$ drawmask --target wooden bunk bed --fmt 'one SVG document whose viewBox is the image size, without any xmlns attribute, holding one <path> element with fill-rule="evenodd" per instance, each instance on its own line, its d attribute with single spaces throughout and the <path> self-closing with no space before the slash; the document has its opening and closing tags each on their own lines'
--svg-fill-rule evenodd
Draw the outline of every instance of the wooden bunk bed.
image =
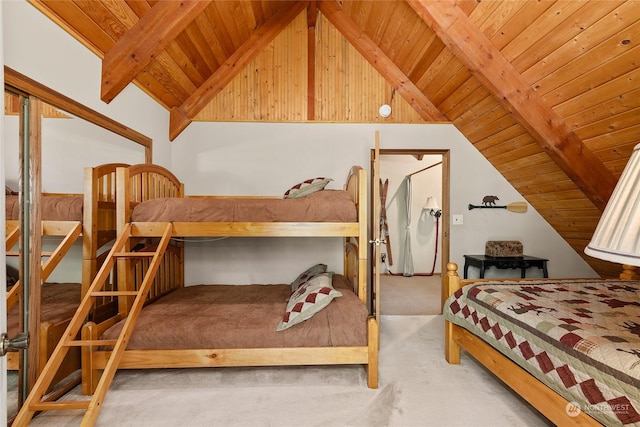
<svg viewBox="0 0 640 427">
<path fill-rule="evenodd" d="M 174 211 L 168 207 L 173 203 L 227 203 L 231 198 L 243 203 L 253 198 L 260 203 L 277 203 L 276 198 L 226 197 L 184 198 L 184 187 L 174 175 L 160 166 L 146 164 L 117 169 L 118 238 L 66 332 L 17 417 L 15 422 L 26 423 L 36 411 L 62 409 L 86 409 L 84 420 L 89 426 L 95 422 L 115 372 L 122 368 L 160 368 L 356 364 L 366 366 L 369 387 L 376 388 L 379 338 L 378 320 L 370 314 L 367 281 L 367 255 L 366 172 L 358 166 L 351 169 L 342 194 L 346 195 L 353 209 L 353 217 L 348 220 L 306 221 L 302 218 L 283 221 L 245 218 L 187 221 L 170 217 L 155 218 L 150 222 L 138 213 L 148 202 L 165 204 L 163 212 Z M 255 285 L 226 285 L 184 286 L 183 253 L 182 243 L 169 243 L 172 237 L 340 237 L 344 239 L 344 273 L 333 275 L 332 282 L 343 295 L 327 306 L 323 312 L 339 308 L 350 299 L 360 310 L 341 309 L 344 322 L 353 310 L 360 313 L 359 333 L 353 334 L 355 338 L 319 344 L 296 342 L 282 338 L 286 335 L 293 339 L 296 327 L 305 328 L 318 319 L 313 318 L 282 332 L 271 331 L 264 344 L 249 346 L 244 343 L 216 346 L 168 343 L 172 348 L 144 348 L 145 332 L 137 327 L 155 321 L 146 321 L 143 312 L 163 311 L 162 300 L 180 300 L 182 292 L 191 292 L 190 288 L 201 294 L 195 298 L 228 301 L 230 292 L 251 288 Z M 73 402 L 43 402 L 48 385 L 55 369 L 70 348 L 82 347 L 83 373 L 83 393 L 93 395 L 92 399 Z M 99 322 L 84 322 L 94 299 L 103 295 L 118 295 L 119 314 Z M 269 298 L 281 312 L 275 316 L 283 317 L 291 285 L 273 285 Z M 101 283 L 111 269 L 118 269 L 118 291 L 103 291 Z M 119 331 L 106 338 L 103 333 L 113 327 L 120 327 Z M 195 211 L 181 205 L 175 211 L 179 214 Z M 269 340 L 276 334 L 283 334 L 278 345 Z M 273 329 L 277 326 L 271 319 L 266 327 Z M 264 338 L 262 333 L 253 331 L 253 336 Z M 209 291 L 218 292 L 217 296 L 209 297 Z M 81 339 L 75 338 L 82 328 Z"/>
<path fill-rule="evenodd" d="M 455 263 L 449 263 L 445 282 L 447 298 L 444 304 L 445 328 L 445 356 L 449 363 L 460 364 L 462 348 L 555 424 L 564 426 L 635 425 L 640 424 L 640 334 L 637 329 L 640 324 L 640 279 L 628 269 L 616 280 L 594 279 L 540 279 L 460 280 Z"/>
<path fill-rule="evenodd" d="M 116 238 L 115 173 L 117 167 L 128 166 L 122 163 L 112 163 L 93 167 L 86 167 L 84 173 L 84 194 L 60 194 L 46 193 L 42 195 L 42 237 L 58 240 L 57 246 L 50 252 L 42 253 L 41 282 L 42 280 L 40 314 L 38 372 L 42 370 L 69 323 L 81 300 L 96 274 L 97 268 L 109 252 L 105 246 Z M 50 275 L 81 236 L 83 245 L 82 276 L 81 283 L 45 283 Z M 6 245 L 7 256 L 18 256 L 19 252 L 13 249 L 17 246 L 20 233 L 18 195 L 6 195 L 5 213 Z M 22 288 L 19 280 L 7 291 L 8 336 L 16 336 L 21 330 L 17 303 Z M 73 351 L 56 378 L 64 378 L 70 373 L 80 368 L 80 351 Z M 7 353 L 7 363 L 9 370 L 17 370 L 19 363 L 19 353 Z"/>
</svg>

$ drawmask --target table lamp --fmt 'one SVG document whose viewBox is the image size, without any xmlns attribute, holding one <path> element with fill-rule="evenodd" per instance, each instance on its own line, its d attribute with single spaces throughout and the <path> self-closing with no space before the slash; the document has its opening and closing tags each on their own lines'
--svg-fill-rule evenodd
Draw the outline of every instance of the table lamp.
<svg viewBox="0 0 640 427">
<path fill-rule="evenodd" d="M 634 147 L 631 157 L 620 178 L 597 226 L 591 241 L 584 250 L 586 254 L 600 259 L 625 265 L 640 266 L 640 143 Z"/>
</svg>

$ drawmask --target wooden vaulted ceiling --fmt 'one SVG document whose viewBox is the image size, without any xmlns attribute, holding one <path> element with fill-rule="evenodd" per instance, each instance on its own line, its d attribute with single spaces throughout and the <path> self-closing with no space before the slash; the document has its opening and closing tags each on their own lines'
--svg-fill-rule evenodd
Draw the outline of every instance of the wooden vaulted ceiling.
<svg viewBox="0 0 640 427">
<path fill-rule="evenodd" d="M 640 1 L 636 0 L 484 0 L 408 0 L 386 1 L 340 0 L 293 1 L 113 0 L 28 0 L 102 59 L 101 98 L 108 103 L 132 82 L 170 111 L 170 139 L 174 139 L 193 121 L 292 121 L 413 123 L 450 122 L 503 174 L 533 207 L 603 276 L 617 276 L 620 267 L 582 255 L 601 213 L 633 149 L 640 139 Z M 385 119 L 377 113 L 382 102 L 392 105 L 393 114 Z"/>
</svg>

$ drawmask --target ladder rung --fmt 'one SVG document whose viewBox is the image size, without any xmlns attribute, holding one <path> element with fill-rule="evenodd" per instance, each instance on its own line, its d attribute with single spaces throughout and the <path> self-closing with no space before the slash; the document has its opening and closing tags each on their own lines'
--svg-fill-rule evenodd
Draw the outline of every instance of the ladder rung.
<svg viewBox="0 0 640 427">
<path fill-rule="evenodd" d="M 66 401 L 44 402 L 29 405 L 29 410 L 37 411 L 56 410 L 88 409 L 91 400 L 84 400 L 82 401 Z"/>
<path fill-rule="evenodd" d="M 116 253 L 115 252 L 114 257 L 152 257 L 156 255 L 156 253 L 154 252 L 124 252 L 122 253 Z"/>
<path fill-rule="evenodd" d="M 71 341 L 66 341 L 62 344 L 67 347 L 78 346 L 112 346 L 116 344 L 118 340 L 75 340 Z"/>
<path fill-rule="evenodd" d="M 108 296 L 136 296 L 140 293 L 137 291 L 96 291 L 89 294 L 93 297 Z"/>
<path fill-rule="evenodd" d="M 6 251 L 6 256 L 19 256 L 19 251 L 8 251 L 7 253 Z M 54 254 L 52 253 L 54 252 L 41 252 L 41 256 L 44 257 L 49 257 Z"/>
</svg>

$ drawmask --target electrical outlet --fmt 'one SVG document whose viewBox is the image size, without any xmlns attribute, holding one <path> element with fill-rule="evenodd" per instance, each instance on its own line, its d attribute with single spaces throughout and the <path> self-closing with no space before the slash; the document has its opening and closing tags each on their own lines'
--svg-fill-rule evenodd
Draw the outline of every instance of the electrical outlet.
<svg viewBox="0 0 640 427">
<path fill-rule="evenodd" d="M 453 225 L 462 225 L 463 223 L 463 215 L 454 215 L 452 216 L 453 222 L 452 220 Z"/>
</svg>

